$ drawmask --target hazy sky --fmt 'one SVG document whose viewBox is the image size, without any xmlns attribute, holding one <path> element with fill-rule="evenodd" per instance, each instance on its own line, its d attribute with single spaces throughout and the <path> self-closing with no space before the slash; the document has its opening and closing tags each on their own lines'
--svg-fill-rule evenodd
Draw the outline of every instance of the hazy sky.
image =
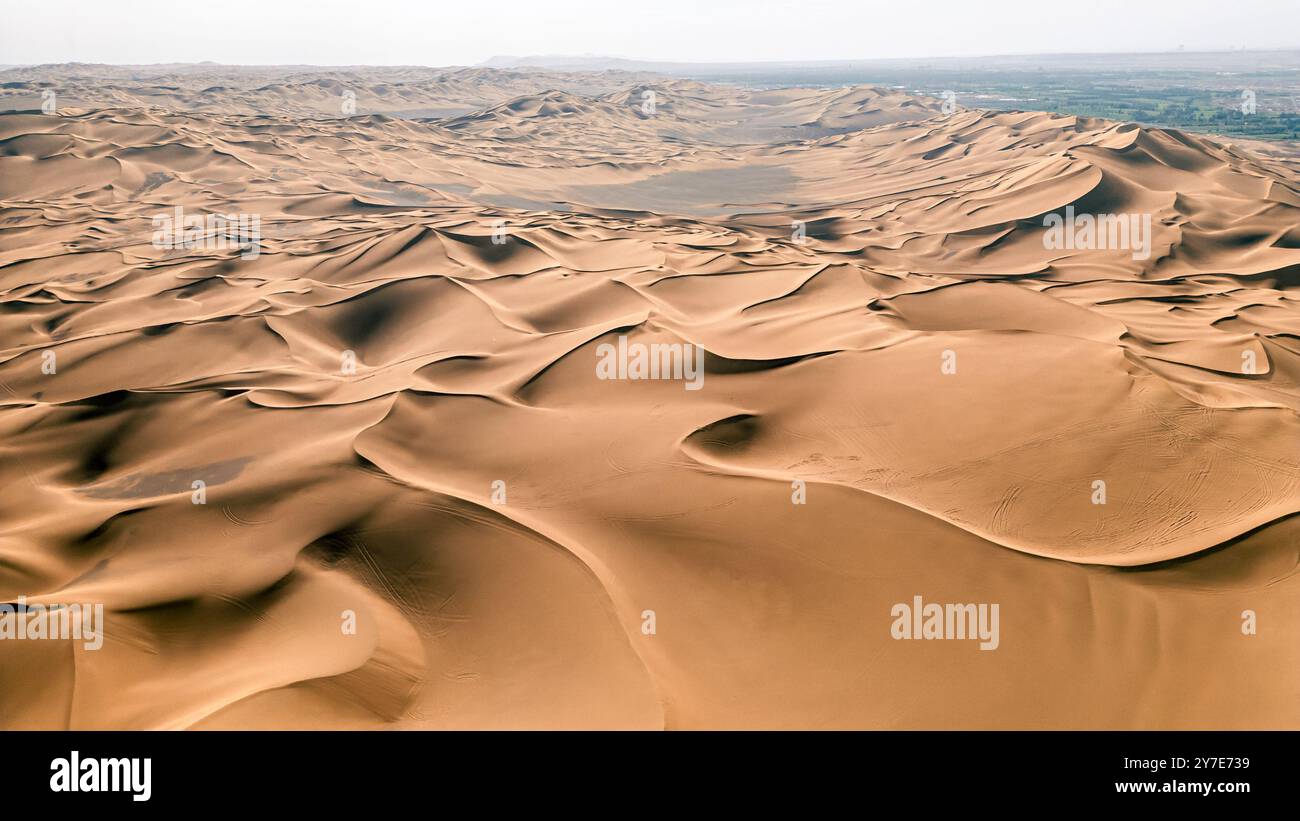
<svg viewBox="0 0 1300 821">
<path fill-rule="evenodd" d="M 1077 52 L 1196 50 L 1300 48 L 1300 0 L 1059 0 L 1050 3 L 1015 0 L 811 0 L 796 3 L 765 0 L 647 0 L 643 2 L 568 0 L 218 0 L 214 2 L 134 0 L 71 3 L 64 0 L 0 0 L 0 63 L 88 62 L 138 63 L 215 61 L 248 64 L 384 64 L 461 65 L 478 63 L 494 55 L 598 55 L 650 60 L 709 61 L 813 60 Z"/>
</svg>

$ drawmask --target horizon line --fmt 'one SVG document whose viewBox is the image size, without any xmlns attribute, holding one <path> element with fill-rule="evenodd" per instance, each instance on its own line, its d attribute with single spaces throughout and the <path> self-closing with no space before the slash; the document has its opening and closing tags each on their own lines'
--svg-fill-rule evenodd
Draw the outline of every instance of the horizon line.
<svg viewBox="0 0 1300 821">
<path fill-rule="evenodd" d="M 650 59 L 597 55 L 547 54 L 517 55 L 493 55 L 477 63 L 439 65 L 416 63 L 244 63 L 211 60 L 156 62 L 89 62 L 72 60 L 31 63 L 0 63 L 0 70 L 62 66 L 149 67 L 156 66 L 209 66 L 252 68 L 283 68 L 292 67 L 315 68 L 546 68 L 542 66 L 510 66 L 502 67 L 485 65 L 495 60 L 557 60 L 568 59 L 597 62 L 601 60 L 669 66 L 785 66 L 899 62 L 925 60 L 991 60 L 1008 58 L 1059 57 L 1098 57 L 1247 54 L 1287 53 L 1300 54 L 1300 47 L 1286 48 L 1237 48 L 1194 50 L 1167 49 L 1155 51 L 1089 51 L 1004 53 L 972 55 L 943 55 L 817 59 L 790 59 L 711 61 Z"/>
</svg>

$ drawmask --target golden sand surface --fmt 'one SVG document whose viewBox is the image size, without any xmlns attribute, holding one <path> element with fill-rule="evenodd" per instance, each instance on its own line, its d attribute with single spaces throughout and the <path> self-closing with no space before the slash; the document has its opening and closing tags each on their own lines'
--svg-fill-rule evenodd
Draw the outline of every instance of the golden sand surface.
<svg viewBox="0 0 1300 821">
<path fill-rule="evenodd" d="M 0 726 L 8 728 L 1300 728 L 1300 167 L 1288 152 L 1128 124 L 1043 113 L 976 111 L 869 87 L 757 90 L 626 73 L 353 69 L 294 75 L 215 68 L 167 75 L 53 73 L 3 91 L 0 163 L 0 602 L 104 604 L 103 647 L 70 640 L 0 641 Z M 1000 640 L 990 652 L 974 641 L 898 640 L 891 609 L 923 601 L 998 604 Z M 699 379 L 600 378 L 601 353 L 622 345 L 701 353 Z M 256 243 L 166 243 L 166 219 L 255 216 Z M 1051 243 L 1047 223 L 1069 214 L 1134 218 L 1130 243 Z M 40 114 L 41 79 L 60 87 L 59 110 Z"/>
</svg>

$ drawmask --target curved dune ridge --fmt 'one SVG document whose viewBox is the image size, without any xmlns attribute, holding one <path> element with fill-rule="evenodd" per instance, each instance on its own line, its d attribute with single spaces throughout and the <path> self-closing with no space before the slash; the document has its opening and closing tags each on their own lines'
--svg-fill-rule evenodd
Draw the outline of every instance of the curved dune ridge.
<svg viewBox="0 0 1300 821">
<path fill-rule="evenodd" d="M 103 648 L 72 641 L 0 641 L 0 726 L 100 728 L 351 727 L 1300 727 L 1300 263 L 1300 180 L 1294 158 L 1173 131 L 1038 112 L 945 111 L 939 102 L 871 88 L 745 90 L 647 75 L 404 69 L 266 73 L 210 68 L 159 79 L 85 67 L 9 72 L 0 103 L 38 99 L 0 122 L 0 602 L 105 604 Z M 920 594 L 926 601 L 998 603 L 1002 636 L 994 653 L 968 641 L 895 641 L 890 607 Z M 601 350 L 627 343 L 702 346 L 702 381 L 600 379 Z M 157 247 L 156 217 L 183 213 L 257 215 L 258 247 Z M 1044 224 L 1067 213 L 1146 219 L 1145 247 L 1060 247 Z M 75 107 L 39 114 L 39 88 L 70 88 Z M 344 89 L 358 89 L 355 116 L 327 113 Z"/>
</svg>

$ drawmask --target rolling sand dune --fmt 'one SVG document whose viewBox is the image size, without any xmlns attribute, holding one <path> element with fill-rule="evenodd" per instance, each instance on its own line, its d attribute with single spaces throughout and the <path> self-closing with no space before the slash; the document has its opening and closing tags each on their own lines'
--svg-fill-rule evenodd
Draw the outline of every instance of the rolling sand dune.
<svg viewBox="0 0 1300 821">
<path fill-rule="evenodd" d="M 942 111 L 941 103 L 868 88 L 748 90 L 639 74 L 410 69 L 298 70 L 156 67 L 147 72 L 81 66 L 4 72 L 0 140 L 0 602 L 103 602 L 108 623 L 100 650 L 72 641 L 0 641 L 0 725 L 9 728 L 478 727 L 1300 728 L 1300 171 L 1286 146 L 1229 145 L 1173 131 L 1035 112 Z M 1000 643 L 993 653 L 970 641 L 895 641 L 890 607 L 919 595 L 927 601 L 999 603 Z M 598 379 L 601 345 L 702 345 L 703 381 Z M 188 213 L 257 215 L 259 247 L 157 248 L 155 217 Z M 1052 247 L 1045 223 L 1066 213 L 1146 218 L 1146 247 Z M 39 113 L 44 87 L 59 88 L 60 113 Z M 338 113 L 346 89 L 355 90 L 355 116 Z M 1258 634 L 1243 635 L 1244 610 L 1257 614 Z"/>
</svg>

